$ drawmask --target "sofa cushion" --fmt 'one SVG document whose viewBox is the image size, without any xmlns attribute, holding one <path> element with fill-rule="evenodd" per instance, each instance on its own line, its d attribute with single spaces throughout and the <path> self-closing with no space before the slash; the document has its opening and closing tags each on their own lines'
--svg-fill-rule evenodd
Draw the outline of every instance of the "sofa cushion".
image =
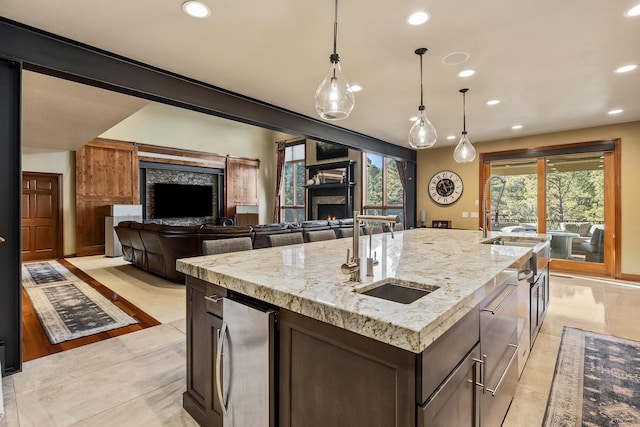
<svg viewBox="0 0 640 427">
<path fill-rule="evenodd" d="M 580 224 L 578 231 L 578 232 L 582 237 L 586 237 L 591 235 L 592 224 L 588 222 L 587 222 Z"/>
</svg>

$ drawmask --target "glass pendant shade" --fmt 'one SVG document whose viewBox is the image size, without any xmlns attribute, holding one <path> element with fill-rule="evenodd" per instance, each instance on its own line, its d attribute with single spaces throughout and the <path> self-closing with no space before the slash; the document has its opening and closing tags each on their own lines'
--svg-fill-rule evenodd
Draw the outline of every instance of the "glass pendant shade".
<svg viewBox="0 0 640 427">
<path fill-rule="evenodd" d="M 423 149 L 432 147 L 435 143 L 437 139 L 437 133 L 435 128 L 426 115 L 423 99 L 422 60 L 423 55 L 427 52 L 428 48 L 420 48 L 414 51 L 420 58 L 420 103 L 418 117 L 410 129 L 409 134 L 409 145 L 415 149 Z"/>
<path fill-rule="evenodd" d="M 463 94 L 463 129 L 461 138 L 459 142 L 454 151 L 454 160 L 458 163 L 467 163 L 471 162 L 475 159 L 476 155 L 476 151 L 469 139 L 467 135 L 466 126 L 466 93 L 470 90 L 467 88 L 465 88 L 458 91 Z"/>
<path fill-rule="evenodd" d="M 475 159 L 476 155 L 476 150 L 470 142 L 465 131 L 462 136 L 459 142 L 454 151 L 454 160 L 458 163 L 467 163 L 471 162 Z"/>
<path fill-rule="evenodd" d="M 317 89 L 315 96 L 315 106 L 316 110 L 321 117 L 326 120 L 339 120 L 347 118 L 353 109 L 355 104 L 355 97 L 347 81 L 342 75 L 339 61 L 332 58 L 330 68 L 328 73 Z"/>
<path fill-rule="evenodd" d="M 435 143 L 437 139 L 437 133 L 435 128 L 431 122 L 427 118 L 424 107 L 420 106 L 418 117 L 409 131 L 409 143 L 412 148 L 417 149 L 423 149 L 432 147 Z"/>
</svg>

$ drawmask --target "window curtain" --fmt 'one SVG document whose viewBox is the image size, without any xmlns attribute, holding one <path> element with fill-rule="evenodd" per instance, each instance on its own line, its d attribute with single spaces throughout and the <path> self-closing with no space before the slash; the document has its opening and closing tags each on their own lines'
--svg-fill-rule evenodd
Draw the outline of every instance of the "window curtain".
<svg viewBox="0 0 640 427">
<path fill-rule="evenodd" d="M 403 188 L 403 220 L 405 224 L 402 225 L 406 225 L 406 197 L 407 191 L 406 192 L 407 182 L 407 161 L 395 160 L 396 166 L 398 172 L 399 178 Z"/>
<path fill-rule="evenodd" d="M 278 224 L 281 220 L 281 202 L 282 182 L 284 174 L 285 152 L 287 145 L 286 141 L 277 141 L 277 155 L 276 178 L 276 186 L 274 207 L 273 222 Z"/>
</svg>

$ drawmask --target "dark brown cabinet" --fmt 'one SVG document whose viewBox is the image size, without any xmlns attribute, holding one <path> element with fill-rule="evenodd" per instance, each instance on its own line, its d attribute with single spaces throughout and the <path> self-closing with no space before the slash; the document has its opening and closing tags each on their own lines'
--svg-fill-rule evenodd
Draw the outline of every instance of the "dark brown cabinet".
<svg viewBox="0 0 640 427">
<path fill-rule="evenodd" d="M 485 300 L 488 304 L 475 307 L 419 355 L 284 309 L 279 310 L 275 357 L 264 362 L 274 367 L 276 389 L 272 396 L 277 406 L 277 425 L 283 427 L 367 426 L 392 427 L 462 426 L 499 425 L 514 392 L 513 377 L 517 382 L 517 369 L 513 368 L 511 353 L 501 350 L 502 357 L 492 357 L 491 349 L 508 347 L 515 335 L 515 326 L 508 328 L 500 327 L 493 318 L 482 329 L 481 308 L 490 311 L 491 316 L 516 318 L 515 303 L 511 303 L 514 293 L 505 294 L 506 286 L 501 286 Z M 223 316 L 221 302 L 227 290 L 187 275 L 187 389 L 183 396 L 183 406 L 201 426 L 223 426 L 223 420 L 215 383 L 215 358 Z M 513 329 L 513 336 L 494 332 Z M 506 313 L 506 306 L 514 309 Z M 230 295 L 232 299 L 241 297 Z"/>
<path fill-rule="evenodd" d="M 226 296 L 225 289 L 187 275 L 186 289 L 187 311 L 187 388 L 183 396 L 183 406 L 198 423 L 203 426 L 222 426 L 222 415 L 215 385 L 215 356 L 218 342 L 219 332 L 222 326 L 222 303 L 220 298 Z"/>
<path fill-rule="evenodd" d="M 415 369 L 416 355 L 412 353 L 310 318 L 281 309 L 280 314 L 279 411 L 279 427 L 313 427 L 394 426 L 415 427 Z"/>
</svg>

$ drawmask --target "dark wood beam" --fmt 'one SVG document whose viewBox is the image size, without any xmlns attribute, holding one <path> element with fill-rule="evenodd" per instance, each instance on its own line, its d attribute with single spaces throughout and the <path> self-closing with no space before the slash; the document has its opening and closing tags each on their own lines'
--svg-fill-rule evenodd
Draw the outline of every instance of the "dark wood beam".
<svg viewBox="0 0 640 427">
<path fill-rule="evenodd" d="M 395 158 L 413 161 L 417 158 L 415 151 L 402 147 L 310 117 L 245 96 L 235 93 L 90 46 L 0 17 L 0 55 L 23 63 L 23 68 L 50 75 L 196 111 L 298 136 L 316 140 L 343 144 L 355 149 L 382 154 Z"/>
</svg>

